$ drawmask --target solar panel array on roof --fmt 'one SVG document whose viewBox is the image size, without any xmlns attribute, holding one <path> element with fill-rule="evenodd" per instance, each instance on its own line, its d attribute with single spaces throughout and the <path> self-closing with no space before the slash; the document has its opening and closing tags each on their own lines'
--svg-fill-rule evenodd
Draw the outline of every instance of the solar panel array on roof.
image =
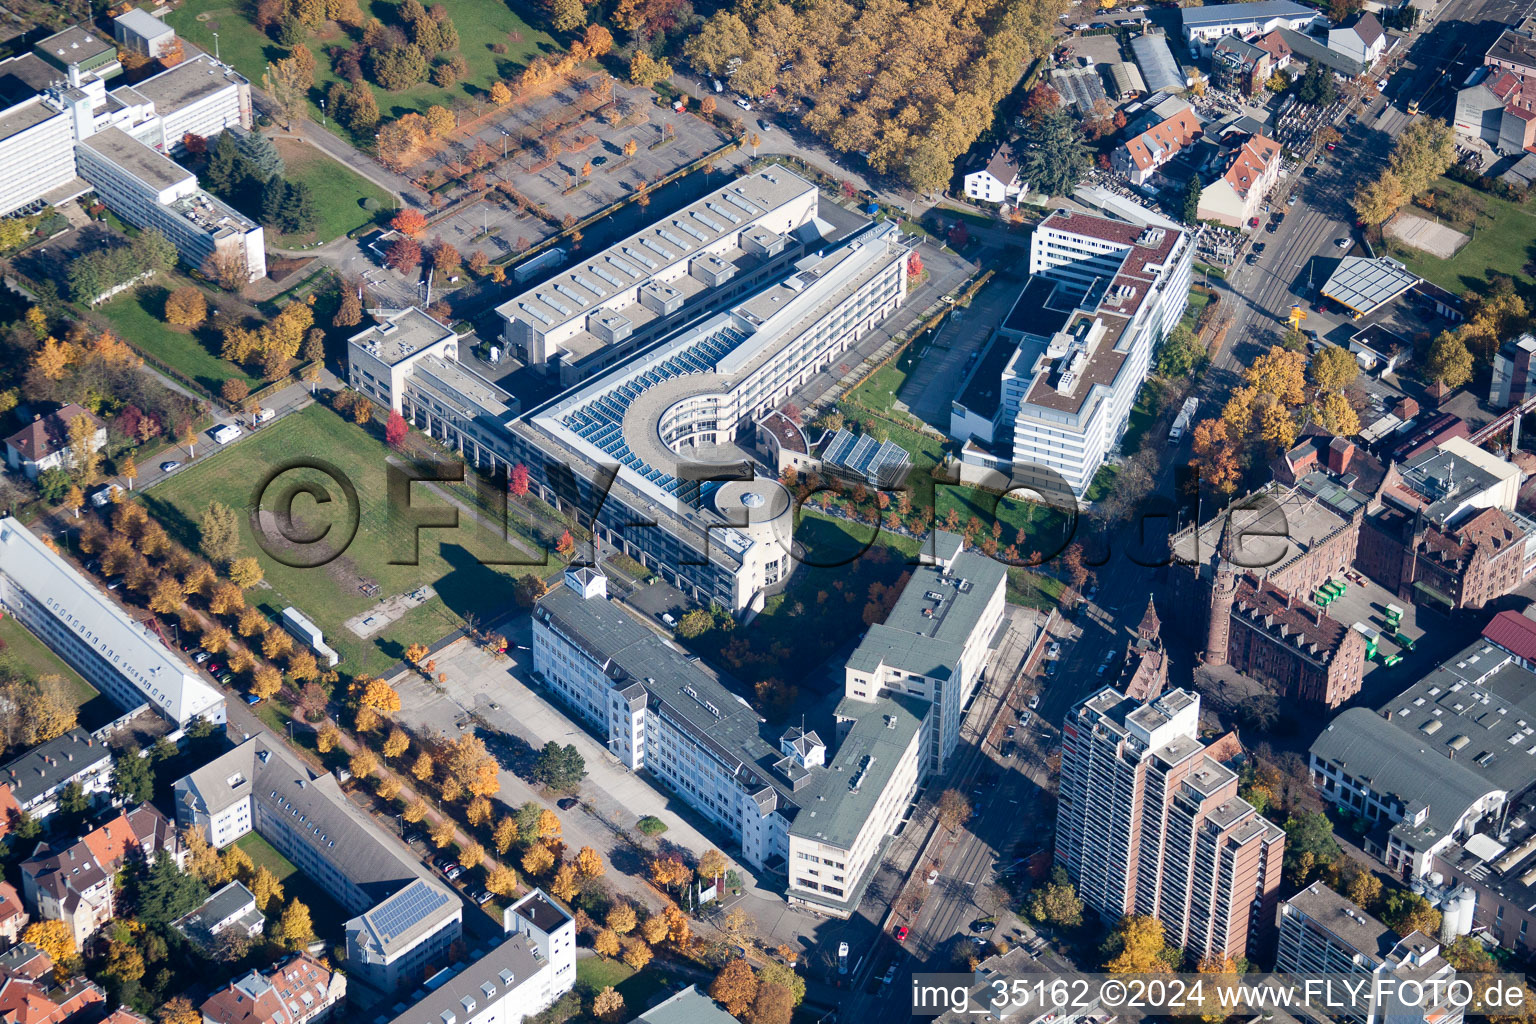
<svg viewBox="0 0 1536 1024">
<path fill-rule="evenodd" d="M 823 450 L 822 462 L 842 467 L 872 481 L 885 481 L 910 463 L 910 456 L 904 449 L 890 441 L 879 442 L 869 435 L 854 435 L 845 429 L 839 429 Z"/>
<path fill-rule="evenodd" d="M 448 901 L 448 896 L 440 890 L 420 882 L 413 882 L 373 911 L 370 916 L 382 937 L 387 942 L 402 934 L 434 912 Z"/>
<path fill-rule="evenodd" d="M 708 497 L 709 491 L 701 490 L 698 482 L 681 480 L 661 469 L 652 466 L 630 449 L 624 438 L 622 420 L 629 405 L 644 392 L 666 381 L 700 373 L 715 373 L 718 361 L 748 338 L 747 332 L 728 325 L 675 354 L 657 366 L 624 382 L 612 391 L 600 395 L 565 414 L 560 421 L 589 442 L 671 496 L 696 504 Z"/>
</svg>

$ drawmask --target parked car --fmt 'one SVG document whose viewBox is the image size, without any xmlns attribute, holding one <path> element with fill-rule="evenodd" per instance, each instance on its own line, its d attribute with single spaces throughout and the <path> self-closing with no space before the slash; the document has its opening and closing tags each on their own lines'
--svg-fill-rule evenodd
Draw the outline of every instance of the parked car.
<svg viewBox="0 0 1536 1024">
<path fill-rule="evenodd" d="M 194 662 L 201 665 L 209 661 L 212 656 L 210 651 L 201 651 L 194 655 Z"/>
<path fill-rule="evenodd" d="M 1348 250 L 1352 245 L 1352 240 L 1343 237 L 1336 239 L 1335 246 L 1341 250 Z"/>
<path fill-rule="evenodd" d="M 735 104 L 740 108 L 744 110 L 752 110 L 753 106 L 748 100 L 742 97 L 738 97 L 735 101 Z"/>
<path fill-rule="evenodd" d="M 995 921 L 984 918 L 971 922 L 971 930 L 976 933 L 982 935 L 989 934 L 995 927 Z"/>
<path fill-rule="evenodd" d="M 849 947 L 848 942 L 844 941 L 839 943 L 837 953 L 839 975 L 847 975 L 849 968 Z"/>
<path fill-rule="evenodd" d="M 578 806 L 579 802 L 577 798 L 573 797 L 566 797 L 560 799 L 557 803 L 557 807 L 561 810 L 570 810 Z"/>
<path fill-rule="evenodd" d="M 476 891 L 473 895 L 474 902 L 478 905 L 483 905 L 489 902 L 493 898 L 493 894 L 488 890 L 482 888 Z"/>
<path fill-rule="evenodd" d="M 168 473 L 173 471 L 181 466 L 181 462 L 177 460 L 168 460 L 160 464 L 159 469 L 163 472 Z"/>
<path fill-rule="evenodd" d="M 660 617 L 664 624 L 673 629 L 677 624 L 677 619 L 669 613 L 663 612 Z"/>
<path fill-rule="evenodd" d="M 424 841 L 425 837 L 423 833 L 417 829 L 412 829 L 403 835 L 403 841 L 408 845 L 416 845 Z"/>
<path fill-rule="evenodd" d="M 926 884 L 933 885 L 937 880 L 939 876 L 939 870 L 936 868 L 931 868 L 926 877 Z"/>
<path fill-rule="evenodd" d="M 1287 199 L 1285 204 L 1289 207 L 1295 206 L 1298 201 L 1298 196 L 1293 193 Z"/>
<path fill-rule="evenodd" d="M 110 503 L 113 499 L 114 495 L 122 491 L 121 487 L 115 484 L 110 484 L 92 493 L 90 500 L 95 507 L 103 507 Z"/>
<path fill-rule="evenodd" d="M 1047 656 L 1051 658 L 1058 658 L 1061 654 L 1061 645 L 1059 641 L 1053 641 L 1048 645 L 1047 652 Z"/>
<path fill-rule="evenodd" d="M 881 985 L 890 985 L 894 979 L 897 967 L 896 961 L 892 961 L 888 966 L 881 979 Z"/>
<path fill-rule="evenodd" d="M 440 871 L 446 871 L 454 862 L 452 856 L 447 854 L 438 854 L 432 861 L 434 868 Z"/>
<path fill-rule="evenodd" d="M 106 587 L 109 591 L 115 591 L 120 589 L 123 584 L 123 578 L 120 576 L 113 578 L 107 582 Z"/>
<path fill-rule="evenodd" d="M 246 694 L 245 701 L 250 706 L 255 706 L 262 702 L 262 698 L 254 693 Z"/>
<path fill-rule="evenodd" d="M 1245 264 L 1249 266 L 1257 265 L 1259 261 L 1259 254 L 1255 252 L 1250 252 L 1245 258 Z"/>
<path fill-rule="evenodd" d="M 218 428 L 212 432 L 212 438 L 218 445 L 225 445 L 234 441 L 243 435 L 243 431 L 238 425 L 228 424 Z"/>
<path fill-rule="evenodd" d="M 1020 722 L 1020 726 L 1028 725 L 1032 718 L 1032 712 L 1026 710 L 1021 717 Z"/>
<path fill-rule="evenodd" d="M 773 127 L 771 123 L 765 119 L 759 119 L 757 122 L 760 130 L 765 133 L 767 132 L 771 132 Z"/>
<path fill-rule="evenodd" d="M 901 942 L 905 940 L 909 933 L 909 928 L 904 925 L 898 925 L 894 931 L 893 935 L 896 941 Z"/>
<path fill-rule="evenodd" d="M 230 685 L 233 683 L 234 677 L 233 673 L 226 671 L 217 677 L 218 682 L 223 685 Z"/>
<path fill-rule="evenodd" d="M 1304 177 L 1314 177 L 1319 169 L 1314 165 L 1309 165 L 1302 172 Z"/>
<path fill-rule="evenodd" d="M 457 880 L 463 873 L 463 867 L 457 864 L 454 864 L 444 872 L 445 877 L 451 881 Z"/>
<path fill-rule="evenodd" d="M 1329 152 L 1335 151 L 1337 147 L 1337 143 L 1331 141 L 1326 144 L 1325 149 Z"/>
<path fill-rule="evenodd" d="M 1032 710 L 1038 708 L 1041 699 L 1039 695 L 1035 694 L 1030 699 L 1028 703 L 1028 708 Z"/>
</svg>

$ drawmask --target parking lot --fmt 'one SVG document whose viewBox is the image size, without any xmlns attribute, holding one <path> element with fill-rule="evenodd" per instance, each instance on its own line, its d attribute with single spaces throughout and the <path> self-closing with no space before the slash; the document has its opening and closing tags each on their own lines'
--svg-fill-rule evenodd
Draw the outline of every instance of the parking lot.
<svg viewBox="0 0 1536 1024">
<path fill-rule="evenodd" d="M 558 231 L 567 217 L 581 220 L 720 147 L 727 137 L 697 115 L 657 106 L 650 90 L 631 87 L 602 72 L 564 85 L 545 95 L 528 98 L 466 127 L 466 133 L 412 170 L 423 175 L 469 159 L 476 150 L 490 153 L 484 201 L 465 205 L 461 211 L 434 226 L 433 235 L 455 245 L 465 256 L 479 248 L 493 259 L 517 252 Z M 494 189 L 501 182 L 527 200 L 524 206 Z"/>
</svg>

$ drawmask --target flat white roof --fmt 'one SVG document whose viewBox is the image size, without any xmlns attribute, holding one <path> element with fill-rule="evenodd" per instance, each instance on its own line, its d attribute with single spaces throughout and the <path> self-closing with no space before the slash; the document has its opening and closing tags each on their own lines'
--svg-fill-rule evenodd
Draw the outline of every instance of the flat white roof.
<svg viewBox="0 0 1536 1024">
<path fill-rule="evenodd" d="M 224 696 L 194 673 L 182 659 L 145 626 L 137 622 L 13 517 L 0 518 L 0 570 L 102 657 L 165 715 L 183 726 L 193 717 L 207 714 L 223 705 Z"/>
</svg>

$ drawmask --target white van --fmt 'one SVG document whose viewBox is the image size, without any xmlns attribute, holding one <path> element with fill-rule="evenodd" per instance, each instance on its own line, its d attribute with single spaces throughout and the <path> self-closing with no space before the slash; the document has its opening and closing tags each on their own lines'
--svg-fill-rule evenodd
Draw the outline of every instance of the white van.
<svg viewBox="0 0 1536 1024">
<path fill-rule="evenodd" d="M 221 445 L 225 445 L 234 441 L 243 435 L 243 430 L 237 425 L 230 424 L 222 426 L 213 431 L 212 437 L 215 442 Z"/>
<path fill-rule="evenodd" d="M 94 492 L 90 497 L 92 504 L 97 507 L 103 507 L 110 503 L 113 499 L 114 494 L 122 490 L 121 486 L 114 484 L 109 484 Z"/>
<path fill-rule="evenodd" d="M 260 425 L 268 422 L 275 417 L 275 410 L 270 408 L 263 408 L 252 417 L 252 425 Z"/>
</svg>

